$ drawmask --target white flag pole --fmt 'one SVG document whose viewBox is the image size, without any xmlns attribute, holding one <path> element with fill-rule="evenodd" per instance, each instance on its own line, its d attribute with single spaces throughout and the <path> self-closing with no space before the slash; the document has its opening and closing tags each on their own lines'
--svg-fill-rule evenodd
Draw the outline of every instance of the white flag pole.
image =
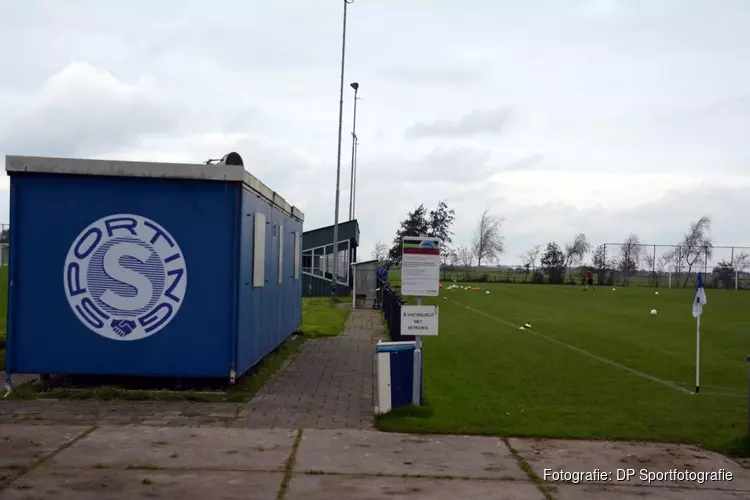
<svg viewBox="0 0 750 500">
<path fill-rule="evenodd" d="M 696 394 L 699 394 L 700 386 L 700 315 L 698 315 L 697 320 L 696 343 Z"/>
</svg>

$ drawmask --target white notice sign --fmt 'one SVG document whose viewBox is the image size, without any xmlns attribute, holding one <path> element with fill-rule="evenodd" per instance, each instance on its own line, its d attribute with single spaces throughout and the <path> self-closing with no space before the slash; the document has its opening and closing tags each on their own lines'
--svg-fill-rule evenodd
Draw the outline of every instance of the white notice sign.
<svg viewBox="0 0 750 500">
<path fill-rule="evenodd" d="M 423 306 L 402 305 L 401 309 L 401 334 L 419 336 L 438 335 L 438 306 L 433 305 Z"/>
<path fill-rule="evenodd" d="M 439 296 L 440 263 L 440 239 L 428 237 L 404 237 L 402 245 L 402 264 L 401 295 L 408 296 Z"/>
</svg>

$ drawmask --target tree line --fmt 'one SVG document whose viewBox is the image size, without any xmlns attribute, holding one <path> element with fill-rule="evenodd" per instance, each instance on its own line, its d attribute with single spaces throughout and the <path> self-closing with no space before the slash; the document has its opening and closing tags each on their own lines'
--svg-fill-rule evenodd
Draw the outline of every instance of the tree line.
<svg viewBox="0 0 750 500">
<path fill-rule="evenodd" d="M 544 245 L 536 245 L 520 255 L 519 281 L 557 284 L 582 282 L 589 271 L 595 275 L 599 284 L 628 286 L 636 275 L 645 274 L 650 286 L 659 286 L 659 281 L 669 265 L 677 267 L 675 275 L 686 288 L 694 269 L 701 269 L 713 255 L 712 222 L 708 215 L 690 223 L 688 229 L 671 250 L 657 257 L 650 246 L 642 244 L 638 235 L 632 232 L 622 243 L 616 246 L 603 244 L 593 247 L 584 233 L 575 234 L 569 242 L 561 245 L 553 240 Z M 441 266 L 444 280 L 462 278 L 466 280 L 483 281 L 489 279 L 488 268 L 497 263 L 506 248 L 501 230 L 504 219 L 485 209 L 476 222 L 470 244 L 454 247 L 452 227 L 455 220 L 455 213 L 444 200 L 439 202 L 434 210 L 429 210 L 421 203 L 402 220 L 390 247 L 379 240 L 375 245 L 372 257 L 385 267 L 400 267 L 402 258 L 402 237 L 426 235 L 438 238 L 444 243 L 441 249 Z M 733 256 L 731 261 L 722 260 L 713 268 L 712 277 L 728 287 L 733 280 L 735 271 L 742 272 L 750 268 L 750 256 L 743 252 Z"/>
</svg>

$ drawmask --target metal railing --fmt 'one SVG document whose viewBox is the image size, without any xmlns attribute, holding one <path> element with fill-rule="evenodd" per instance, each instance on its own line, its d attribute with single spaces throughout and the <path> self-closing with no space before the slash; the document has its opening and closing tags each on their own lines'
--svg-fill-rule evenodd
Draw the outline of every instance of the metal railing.
<svg viewBox="0 0 750 500">
<path fill-rule="evenodd" d="M 389 333 L 391 341 L 415 341 L 415 336 L 401 335 L 401 308 L 406 302 L 394 289 L 389 282 L 378 278 L 378 285 L 377 298 L 375 306 L 383 310 L 384 316 Z"/>
</svg>

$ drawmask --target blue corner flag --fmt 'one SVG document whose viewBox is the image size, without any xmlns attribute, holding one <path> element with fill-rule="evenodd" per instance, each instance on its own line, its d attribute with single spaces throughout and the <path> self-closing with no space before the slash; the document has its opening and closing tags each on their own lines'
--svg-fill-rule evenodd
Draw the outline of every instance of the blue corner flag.
<svg viewBox="0 0 750 500">
<path fill-rule="evenodd" d="M 702 273 L 699 272 L 697 278 L 697 284 L 695 296 L 693 302 L 692 313 L 694 318 L 698 318 L 702 313 L 702 306 L 706 304 L 707 302 L 706 296 L 704 288 L 703 279 Z"/>
</svg>

